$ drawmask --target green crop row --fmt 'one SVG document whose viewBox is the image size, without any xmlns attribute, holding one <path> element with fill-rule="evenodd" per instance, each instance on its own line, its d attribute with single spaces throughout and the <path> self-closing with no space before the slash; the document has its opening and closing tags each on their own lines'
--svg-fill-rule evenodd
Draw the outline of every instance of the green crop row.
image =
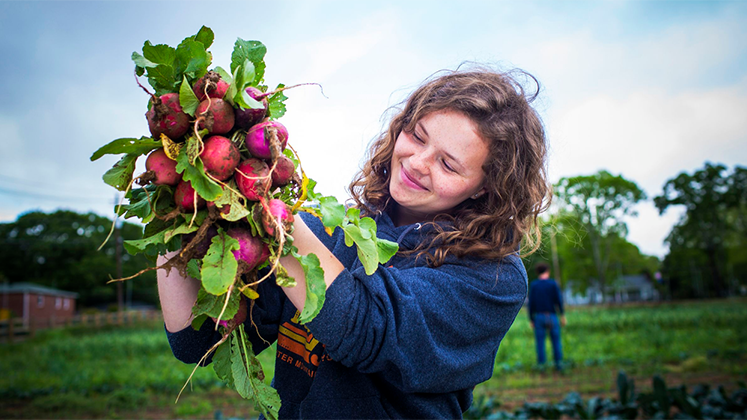
<svg viewBox="0 0 747 420">
<path fill-rule="evenodd" d="M 597 307 L 569 308 L 566 315 L 568 325 L 562 329 L 562 343 L 566 366 L 586 366 L 613 363 L 624 365 L 657 364 L 676 362 L 696 358 L 718 358 L 722 360 L 738 359 L 747 355 L 747 330 L 741 326 L 747 325 L 747 302 L 743 300 L 726 300 L 710 302 L 630 307 Z M 536 358 L 534 336 L 526 313 L 523 309 L 514 324 L 503 340 L 496 359 L 496 372 L 502 372 L 534 368 Z M 553 353 L 547 340 L 546 353 L 550 361 Z"/>
<path fill-rule="evenodd" d="M 104 395 L 116 392 L 154 392 L 176 396 L 194 368 L 176 360 L 171 353 L 162 325 L 147 327 L 72 328 L 40 332 L 37 336 L 24 342 L 0 345 L 0 398 L 24 398 L 61 393 L 84 395 Z M 744 362 L 747 352 L 747 302 L 725 300 L 683 305 L 666 305 L 639 307 L 569 308 L 567 315 L 568 324 L 562 335 L 565 363 L 568 368 L 602 365 L 628 367 L 674 363 L 684 364 L 688 369 L 708 368 L 717 360 L 720 366 L 733 366 L 737 373 L 745 370 Z M 526 313 L 522 312 L 503 341 L 496 358 L 495 378 L 514 371 L 531 371 L 535 365 L 534 340 Z M 199 368 L 193 377 L 191 390 L 198 392 L 225 387 L 210 368 Z M 271 350 L 260 355 L 268 379 L 272 377 L 274 356 Z M 548 359 L 553 354 L 547 343 Z"/>
</svg>

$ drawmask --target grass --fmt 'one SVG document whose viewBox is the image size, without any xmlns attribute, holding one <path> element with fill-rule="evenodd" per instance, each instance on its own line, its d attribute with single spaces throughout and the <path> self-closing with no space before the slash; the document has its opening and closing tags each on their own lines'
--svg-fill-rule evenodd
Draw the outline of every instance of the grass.
<svg viewBox="0 0 747 420">
<path fill-rule="evenodd" d="M 670 385 L 702 383 L 730 385 L 747 376 L 747 328 L 747 301 L 743 299 L 641 306 L 573 308 L 567 312 L 568 326 L 562 331 L 566 368 L 562 374 L 536 368 L 533 336 L 526 314 L 522 312 L 504 339 L 496 359 L 493 378 L 477 387 L 475 393 L 495 396 L 509 407 L 530 400 L 558 401 L 571 391 L 580 392 L 585 398 L 594 395 L 614 396 L 617 371 L 624 370 L 636 379 L 636 388 L 650 387 L 652 374 L 664 375 Z M 0 418 L 250 418 L 258 416 L 251 403 L 242 399 L 219 380 L 211 368 L 199 368 L 177 404 L 173 401 L 194 367 L 173 359 L 162 324 L 132 327 L 73 328 L 44 331 L 24 342 L 0 345 Z M 268 380 L 272 377 L 274 353 L 270 350 L 260 355 Z"/>
<path fill-rule="evenodd" d="M 533 334 L 524 309 L 503 341 L 497 357 L 493 377 L 476 388 L 476 394 L 485 394 L 509 403 L 522 403 L 527 400 L 560 401 L 568 392 L 576 391 L 586 395 L 614 396 L 616 392 L 615 380 L 618 372 L 622 370 L 634 377 L 640 389 L 650 388 L 652 375 L 663 375 L 672 386 L 681 384 L 714 383 L 735 387 L 738 380 L 747 377 L 747 328 L 747 299 L 730 299 L 715 301 L 686 302 L 646 305 L 568 308 L 567 315 L 568 324 L 562 331 L 565 371 L 561 374 L 537 368 Z M 551 361 L 552 352 L 548 341 L 545 353 Z"/>
</svg>

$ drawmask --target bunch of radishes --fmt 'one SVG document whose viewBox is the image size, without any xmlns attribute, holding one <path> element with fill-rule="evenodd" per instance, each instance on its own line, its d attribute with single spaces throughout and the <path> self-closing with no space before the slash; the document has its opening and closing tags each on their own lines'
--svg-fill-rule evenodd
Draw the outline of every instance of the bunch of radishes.
<svg viewBox="0 0 747 420">
<path fill-rule="evenodd" d="M 192 312 L 195 317 L 192 326 L 198 328 L 208 317 L 217 320 L 216 329 L 222 326 L 223 337 L 204 356 L 212 355 L 216 373 L 244 397 L 252 400 L 265 417 L 275 420 L 280 403 L 276 392 L 263 382 L 264 375 L 255 357 L 243 326 L 248 312 L 246 296 L 252 300 L 258 298 L 257 285 L 271 277 L 281 286 L 295 286 L 295 281 L 279 264 L 280 256 L 293 255 L 305 271 L 307 299 L 298 321 L 307 322 L 319 313 L 324 302 L 326 287 L 318 258 L 314 255 L 299 255 L 292 243 L 293 213 L 305 211 L 320 217 L 328 233 L 341 227 L 349 246 L 356 245 L 363 266 L 369 274 L 397 252 L 397 244 L 376 237 L 376 223 L 362 216 L 357 208 L 346 209 L 332 197 L 323 197 L 313 191 L 314 181 L 307 178 L 301 169 L 298 157 L 288 144 L 288 130 L 276 120 L 285 113 L 285 85 L 272 90 L 263 84 L 265 46 L 257 41 L 237 40 L 231 58 L 230 73 L 220 67 L 208 70 L 213 55 L 207 50 L 213 41 L 213 31 L 203 26 L 196 35 L 184 39 L 176 48 L 146 41 L 141 53 L 132 53 L 137 83 L 150 97 L 146 117 L 151 137 L 117 139 L 98 149 L 91 157 L 92 162 L 107 154 L 124 155 L 103 177 L 106 183 L 125 193 L 126 202 L 117 206 L 117 214 L 125 218 L 136 217 L 145 225 L 142 239 L 125 241 L 124 248 L 132 254 L 143 253 L 152 257 L 179 249 L 167 262 L 115 281 L 127 280 L 149 270 L 174 269 L 201 281 L 201 287 Z M 137 158 L 146 155 L 145 173 L 134 176 Z M 139 82 L 142 76 L 146 76 L 154 94 Z M 302 206 L 308 200 L 313 206 Z"/>
<path fill-rule="evenodd" d="M 230 86 L 216 72 L 210 71 L 192 85 L 193 92 L 200 101 L 192 118 L 180 106 L 179 93 L 167 93 L 153 98 L 146 116 L 152 137 L 183 145 L 190 137 L 200 146 L 198 156 L 208 177 L 223 188 L 237 189 L 245 200 L 243 205 L 260 204 L 264 233 L 282 241 L 293 219 L 289 204 L 272 195 L 298 179 L 294 162 L 284 154 L 288 139 L 288 131 L 280 122 L 266 119 L 268 107 L 267 97 L 275 92 L 265 93 L 255 87 L 247 87 L 245 93 L 262 104 L 261 108 L 244 109 L 233 106 L 223 98 Z M 174 201 L 179 212 L 192 213 L 203 208 L 215 206 L 223 214 L 228 214 L 231 204 L 222 204 L 207 200 L 200 196 L 193 186 L 178 173 L 176 157 L 168 155 L 167 148 L 159 148 L 150 153 L 145 164 L 147 172 L 140 178 L 155 185 L 174 186 Z M 248 222 L 234 221 L 227 234 L 240 242 L 240 250 L 233 253 L 247 272 L 266 261 L 270 254 L 257 232 L 253 236 Z M 209 234 L 204 240 L 212 239 Z"/>
</svg>

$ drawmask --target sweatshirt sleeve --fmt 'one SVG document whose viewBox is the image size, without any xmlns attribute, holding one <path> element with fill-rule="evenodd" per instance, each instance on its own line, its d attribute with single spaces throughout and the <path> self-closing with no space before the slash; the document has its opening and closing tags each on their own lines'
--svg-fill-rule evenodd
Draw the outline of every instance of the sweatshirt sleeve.
<svg viewBox="0 0 747 420">
<path fill-rule="evenodd" d="M 325 304 L 317 317 L 306 325 L 323 344 L 332 358 L 363 373 L 379 373 L 387 381 L 405 392 L 447 392 L 471 387 L 490 378 L 498 346 L 514 320 L 525 299 L 527 288 L 524 268 L 518 257 L 508 257 L 502 264 L 488 263 L 447 263 L 438 268 L 416 267 L 402 269 L 381 266 L 373 275 L 367 276 L 362 268 L 351 271 L 345 269 L 329 287 Z"/>
</svg>

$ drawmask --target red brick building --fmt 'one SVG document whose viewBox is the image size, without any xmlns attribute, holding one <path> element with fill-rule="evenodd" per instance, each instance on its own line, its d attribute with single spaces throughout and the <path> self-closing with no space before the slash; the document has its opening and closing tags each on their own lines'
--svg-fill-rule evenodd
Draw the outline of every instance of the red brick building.
<svg viewBox="0 0 747 420">
<path fill-rule="evenodd" d="M 69 292 L 30 283 L 15 283 L 7 285 L 0 285 L 0 308 L 10 310 L 15 318 L 22 318 L 25 327 L 32 323 L 36 326 L 44 326 L 49 325 L 51 320 L 62 322 L 74 316 L 77 293 Z"/>
</svg>

